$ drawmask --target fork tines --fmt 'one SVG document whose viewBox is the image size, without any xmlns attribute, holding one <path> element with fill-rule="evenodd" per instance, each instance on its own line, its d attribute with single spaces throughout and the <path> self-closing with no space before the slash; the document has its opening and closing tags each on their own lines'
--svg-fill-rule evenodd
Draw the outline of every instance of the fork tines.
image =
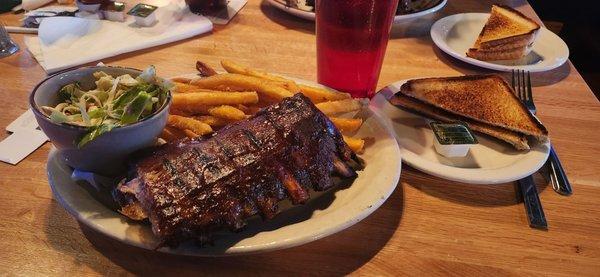
<svg viewBox="0 0 600 277">
<path fill-rule="evenodd" d="M 529 72 L 524 70 L 520 70 L 512 70 L 512 74 L 511 83 L 516 95 L 531 112 L 534 113 L 536 112 L 536 108 L 533 101 L 531 80 Z"/>
</svg>

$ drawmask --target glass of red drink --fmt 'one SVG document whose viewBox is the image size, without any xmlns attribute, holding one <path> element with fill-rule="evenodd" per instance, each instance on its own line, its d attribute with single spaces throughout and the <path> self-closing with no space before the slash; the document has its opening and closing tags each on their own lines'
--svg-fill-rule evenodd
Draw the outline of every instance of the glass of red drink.
<svg viewBox="0 0 600 277">
<path fill-rule="evenodd" d="M 355 98 L 361 98 L 374 96 L 388 40 L 392 22 L 398 5 L 398 0 L 316 0 L 315 10 L 316 14 L 317 58 L 318 82 L 327 86 L 349 93 Z"/>
</svg>

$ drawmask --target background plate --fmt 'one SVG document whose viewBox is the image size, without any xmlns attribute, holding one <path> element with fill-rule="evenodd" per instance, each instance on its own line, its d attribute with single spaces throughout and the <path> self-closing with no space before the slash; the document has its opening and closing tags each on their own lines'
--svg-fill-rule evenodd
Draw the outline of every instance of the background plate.
<svg viewBox="0 0 600 277">
<path fill-rule="evenodd" d="M 287 6 L 279 0 L 267 0 L 268 3 L 277 8 L 283 11 L 298 17 L 313 21 L 315 20 L 315 13 L 311 11 L 306 11 L 291 7 Z M 413 19 L 436 12 L 445 6 L 448 0 L 442 0 L 436 5 L 428 9 L 414 13 L 402 15 L 396 15 L 394 18 L 394 23 L 399 23 L 408 20 Z"/>
<path fill-rule="evenodd" d="M 403 80 L 390 85 L 375 96 L 371 102 L 371 108 L 385 115 L 394 130 L 401 149 L 403 161 L 421 171 L 445 179 L 474 184 L 496 184 L 514 181 L 530 175 L 538 170 L 545 162 L 549 153 L 549 142 L 544 144 L 534 146 L 530 151 L 518 151 L 509 145 L 481 135 L 476 136 L 480 143 L 471 148 L 467 156 L 463 158 L 447 158 L 438 154 L 434 148 L 433 142 L 434 136 L 429 126 L 430 120 L 420 116 L 402 110 L 390 104 L 387 99 L 397 92 L 407 80 Z"/>
<path fill-rule="evenodd" d="M 311 193 L 311 199 L 307 204 L 300 206 L 292 206 L 285 201 L 280 205 L 282 212 L 272 220 L 264 222 L 258 217 L 251 218 L 245 230 L 239 233 L 221 232 L 215 234 L 215 245 L 201 248 L 191 243 L 184 244 L 175 249 L 162 248 L 157 251 L 196 256 L 215 256 L 254 253 L 286 248 L 307 243 L 338 232 L 355 224 L 370 214 L 382 204 L 394 190 L 399 180 L 401 168 L 401 156 L 391 128 L 384 119 L 375 111 L 365 108 L 361 113 L 366 120 L 356 136 L 372 138 L 361 156 L 366 162 L 366 166 L 351 186 L 323 193 Z M 72 170 L 61 161 L 57 151 L 53 148 L 50 152 L 47 165 L 48 178 L 55 198 L 66 210 L 82 223 L 108 236 L 128 244 L 153 250 L 157 242 L 150 230 L 150 226 L 129 221 L 123 216 L 98 202 L 81 186 L 75 183 L 70 177 Z M 304 81 L 302 83 L 315 84 Z"/>
<path fill-rule="evenodd" d="M 465 56 L 467 51 L 471 47 L 472 47 L 488 18 L 490 14 L 482 13 L 463 13 L 449 16 L 438 20 L 432 27 L 430 33 L 433 42 L 443 51 L 453 57 L 468 63 L 485 68 L 501 71 L 510 71 L 514 69 L 521 69 L 533 72 L 539 72 L 553 69 L 565 63 L 569 56 L 569 50 L 565 42 L 555 34 L 542 26 L 539 31 L 538 35 L 533 45 L 532 50 L 528 55 L 518 60 L 494 61 L 482 61 Z"/>
</svg>

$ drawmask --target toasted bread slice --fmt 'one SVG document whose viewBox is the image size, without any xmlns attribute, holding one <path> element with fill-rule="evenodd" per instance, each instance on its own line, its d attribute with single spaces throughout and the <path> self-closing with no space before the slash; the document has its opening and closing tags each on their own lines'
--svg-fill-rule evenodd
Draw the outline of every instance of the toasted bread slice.
<svg viewBox="0 0 600 277">
<path fill-rule="evenodd" d="M 493 50 L 471 49 L 467 52 L 467 56 L 474 58 L 478 60 L 487 61 L 492 60 L 490 61 L 501 60 L 514 60 L 519 59 L 529 54 L 531 47 L 526 46 L 519 48 L 510 48 L 498 50 Z"/>
<path fill-rule="evenodd" d="M 466 117 L 461 116 L 450 113 L 431 105 L 411 97 L 405 95 L 401 93 L 397 93 L 389 100 L 391 104 L 413 113 L 419 114 L 428 118 L 449 123 L 457 121 L 461 121 L 467 123 L 472 130 L 492 137 L 503 141 L 510 144 L 518 150 L 529 150 L 530 148 L 525 135 L 498 127 L 479 122 Z"/>
<path fill-rule="evenodd" d="M 478 59 L 493 60 L 512 59 L 519 58 L 529 53 L 531 46 L 535 39 L 540 26 L 534 21 L 515 10 L 507 6 L 493 5 L 490 16 L 479 35 L 473 47 L 468 50 L 467 56 Z M 486 54 L 479 52 L 488 50 Z M 502 53 L 503 50 L 510 53 Z"/>
<path fill-rule="evenodd" d="M 467 76 L 436 78 L 430 78 L 410 80 L 401 87 L 400 93 L 415 98 L 451 113 L 472 119 L 480 122 L 499 127 L 519 133 L 530 136 L 539 141 L 546 141 L 548 133 L 546 129 L 527 109 L 515 95 L 513 91 L 503 78 L 497 75 L 473 75 Z"/>
<path fill-rule="evenodd" d="M 510 7 L 501 5 L 493 5 L 490 16 L 482 30 L 475 44 L 475 48 L 483 48 L 483 49 L 507 43 L 514 44 L 520 41 L 528 41 L 535 32 L 539 30 L 540 26 L 536 22 Z"/>
</svg>

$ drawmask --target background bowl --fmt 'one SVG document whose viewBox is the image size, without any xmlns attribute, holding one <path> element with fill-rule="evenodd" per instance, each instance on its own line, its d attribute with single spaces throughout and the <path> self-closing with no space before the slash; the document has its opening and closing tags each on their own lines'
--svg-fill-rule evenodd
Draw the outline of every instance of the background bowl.
<svg viewBox="0 0 600 277">
<path fill-rule="evenodd" d="M 101 6 L 101 3 L 84 3 L 79 0 L 75 1 L 79 11 L 91 12 L 93 13 L 98 11 Z"/>
<path fill-rule="evenodd" d="M 40 109 L 41 106 L 54 106 L 59 103 L 58 92 L 62 86 L 78 81 L 83 89 L 87 90 L 95 88 L 95 79 L 92 74 L 97 71 L 102 71 L 114 77 L 126 74 L 130 74 L 134 78 L 141 74 L 140 70 L 128 68 L 100 66 L 93 66 L 80 68 L 57 74 L 49 77 L 38 84 L 30 94 L 30 105 L 40 127 L 58 150 L 65 163 L 74 168 L 110 176 L 122 172 L 125 168 L 125 162 L 131 153 L 140 149 L 153 145 L 166 124 L 171 98 L 170 92 L 162 108 L 143 120 L 127 126 L 118 127 L 88 143 L 81 148 L 77 148 L 75 142 L 87 132 L 87 128 L 64 123 L 60 124 L 52 122 Z"/>
</svg>

